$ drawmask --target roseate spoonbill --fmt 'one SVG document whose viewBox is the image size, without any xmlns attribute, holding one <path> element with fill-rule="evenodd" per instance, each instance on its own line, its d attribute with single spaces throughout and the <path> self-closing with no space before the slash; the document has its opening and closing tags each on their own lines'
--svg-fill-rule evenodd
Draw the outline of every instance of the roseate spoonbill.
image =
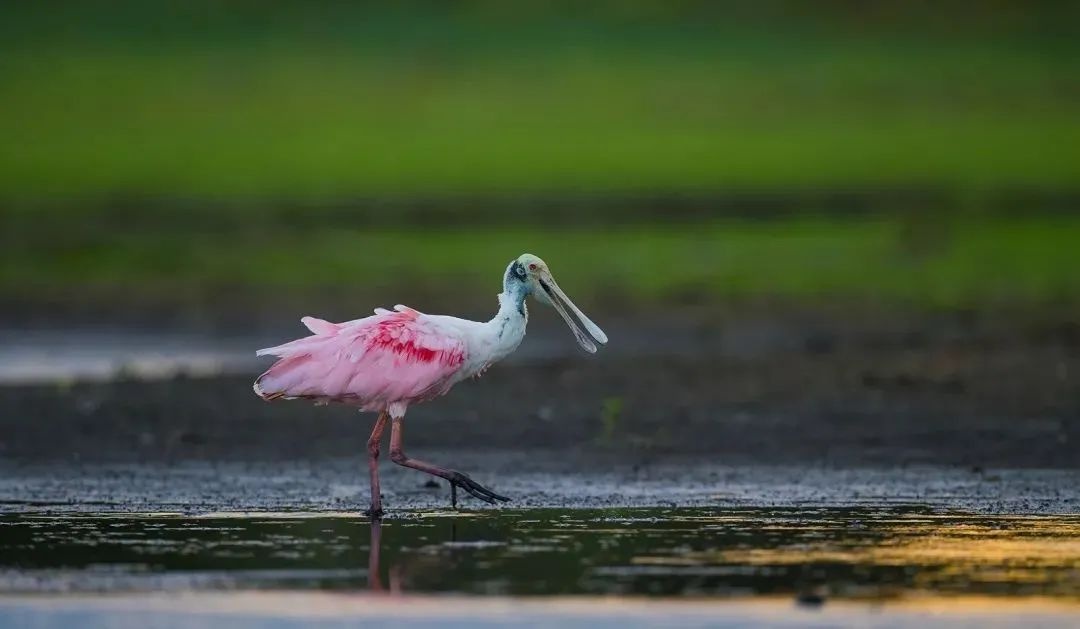
<svg viewBox="0 0 1080 629">
<path fill-rule="evenodd" d="M 457 486 L 488 504 L 508 500 L 461 473 L 408 457 L 402 449 L 403 418 L 409 405 L 442 396 L 456 383 L 482 373 L 491 365 L 513 352 L 524 338 L 528 317 L 525 300 L 530 295 L 543 303 L 551 304 L 567 323 L 581 347 L 592 354 L 608 340 L 604 332 L 574 305 L 554 280 L 545 262 L 533 255 L 525 253 L 509 264 L 503 277 L 503 292 L 498 295 L 499 310 L 489 322 L 478 322 L 442 315 L 428 315 L 398 304 L 393 311 L 377 308 L 373 316 L 335 324 L 309 316 L 301 320 L 313 334 L 275 347 L 258 350 L 257 355 L 273 355 L 279 359 L 254 382 L 255 393 L 265 400 L 304 398 L 322 404 L 337 402 L 379 413 L 368 442 L 371 500 L 368 514 L 375 519 L 382 515 L 378 467 L 380 440 L 387 422 L 391 422 L 390 459 L 395 463 L 446 479 L 450 484 L 455 505 Z"/>
</svg>

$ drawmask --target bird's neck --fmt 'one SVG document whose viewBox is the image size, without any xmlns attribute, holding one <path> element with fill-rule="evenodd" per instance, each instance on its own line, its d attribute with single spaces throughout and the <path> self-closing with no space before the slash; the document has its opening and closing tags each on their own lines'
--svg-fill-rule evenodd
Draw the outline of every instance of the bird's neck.
<svg viewBox="0 0 1080 629">
<path fill-rule="evenodd" d="M 492 344 L 493 359 L 498 360 L 515 349 L 520 343 L 524 336 L 528 318 L 528 312 L 524 301 L 528 291 L 520 290 L 515 290 L 511 288 L 498 295 L 499 305 L 499 310 L 487 324 L 489 332 L 489 339 Z"/>
<path fill-rule="evenodd" d="M 505 282 L 503 291 L 498 296 L 499 304 L 500 308 L 496 316 L 511 315 L 515 313 L 527 319 L 527 312 L 525 300 L 528 295 L 529 291 L 526 285 L 520 282 Z"/>
<path fill-rule="evenodd" d="M 522 328 L 527 323 L 528 315 L 525 299 L 527 295 L 527 291 L 520 289 L 509 288 L 498 295 L 499 309 L 491 323 L 515 323 L 520 322 Z"/>
</svg>

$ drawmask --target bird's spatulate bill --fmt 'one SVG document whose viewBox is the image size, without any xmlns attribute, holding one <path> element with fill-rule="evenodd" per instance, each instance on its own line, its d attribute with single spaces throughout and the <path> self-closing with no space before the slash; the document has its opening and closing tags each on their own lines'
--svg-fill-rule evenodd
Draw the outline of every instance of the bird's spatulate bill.
<svg viewBox="0 0 1080 629">
<path fill-rule="evenodd" d="M 596 343 L 605 344 L 608 340 L 606 334 L 594 323 L 571 301 L 554 280 L 549 273 L 539 280 L 548 300 L 559 313 L 570 328 L 580 346 L 588 352 L 594 354 L 597 350 Z"/>
</svg>

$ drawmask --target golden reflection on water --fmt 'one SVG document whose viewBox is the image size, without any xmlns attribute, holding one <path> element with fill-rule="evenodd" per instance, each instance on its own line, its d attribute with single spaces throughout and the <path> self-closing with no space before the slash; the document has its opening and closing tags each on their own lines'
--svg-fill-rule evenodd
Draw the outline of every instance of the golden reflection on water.
<svg viewBox="0 0 1080 629">
<path fill-rule="evenodd" d="M 907 573 L 906 588 L 917 591 L 961 594 L 976 586 L 979 591 L 1007 594 L 1032 594 L 1069 597 L 1080 601 L 1080 516 L 1029 516 L 931 515 L 919 514 L 858 522 L 836 521 L 825 523 L 775 522 L 761 526 L 758 530 L 780 532 L 791 541 L 770 547 L 718 548 L 686 552 L 677 556 L 644 554 L 632 557 L 631 564 L 645 566 L 703 566 L 736 565 L 760 568 L 804 566 L 847 566 L 864 575 L 890 567 Z M 739 518 L 721 518 L 729 526 L 736 524 Z M 872 593 L 879 596 L 889 590 L 879 588 Z M 851 534 L 837 537 L 846 527 Z"/>
</svg>

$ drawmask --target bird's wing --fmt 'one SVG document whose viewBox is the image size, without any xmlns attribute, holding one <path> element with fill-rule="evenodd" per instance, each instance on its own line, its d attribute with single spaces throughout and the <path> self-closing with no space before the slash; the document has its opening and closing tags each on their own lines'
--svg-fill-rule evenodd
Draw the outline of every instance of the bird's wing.
<svg viewBox="0 0 1080 629">
<path fill-rule="evenodd" d="M 370 317 L 337 324 L 306 316 L 302 321 L 315 334 L 276 347 L 259 350 L 258 355 L 275 355 L 280 359 L 256 381 L 256 391 L 265 399 L 288 398 L 305 398 L 352 403 L 371 410 L 382 410 L 390 402 L 417 401 L 444 393 L 451 383 L 451 378 L 465 362 L 467 347 L 461 331 L 455 327 L 406 307 L 398 305 L 395 312 L 385 311 Z"/>
</svg>

